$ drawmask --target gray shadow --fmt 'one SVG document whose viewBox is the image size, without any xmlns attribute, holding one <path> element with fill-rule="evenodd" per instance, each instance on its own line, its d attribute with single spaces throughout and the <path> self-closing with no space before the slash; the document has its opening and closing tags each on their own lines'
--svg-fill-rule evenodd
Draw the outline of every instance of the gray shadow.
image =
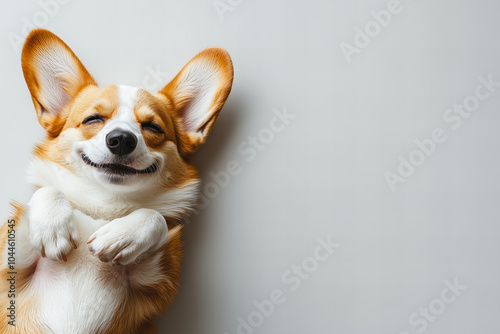
<svg viewBox="0 0 500 334">
<path fill-rule="evenodd" d="M 198 301 L 203 291 L 200 280 L 192 277 L 197 274 L 196 267 L 199 258 L 197 255 L 204 251 L 203 239 L 210 226 L 205 218 L 210 216 L 210 204 L 197 214 L 191 216 L 189 224 L 184 227 L 183 234 L 184 258 L 181 284 L 177 298 L 165 314 L 158 318 L 157 333 L 175 333 L 206 334 L 199 320 L 202 316 L 202 310 Z M 202 182 L 208 180 L 208 174 L 232 141 L 238 129 L 238 122 L 241 118 L 244 103 L 240 96 L 235 95 L 233 91 L 211 130 L 206 142 L 200 147 L 193 157 L 194 163 L 199 172 Z M 189 285 L 184 282 L 184 277 L 189 277 Z"/>
</svg>

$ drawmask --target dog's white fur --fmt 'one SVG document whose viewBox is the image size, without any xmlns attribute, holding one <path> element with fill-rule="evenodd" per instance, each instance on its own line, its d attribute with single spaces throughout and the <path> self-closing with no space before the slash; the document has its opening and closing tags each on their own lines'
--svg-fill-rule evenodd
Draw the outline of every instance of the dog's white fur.
<svg viewBox="0 0 500 334">
<path fill-rule="evenodd" d="M 39 29 L 29 35 L 23 51 L 23 72 L 35 106 L 40 124 L 47 130 L 47 139 L 37 147 L 28 171 L 28 180 L 36 190 L 25 207 L 17 206 L 15 227 L 16 247 L 15 270 L 21 274 L 22 285 L 16 293 L 16 304 L 21 317 L 16 328 L 0 325 L 3 331 L 29 334 L 33 332 L 82 334 L 109 333 L 116 328 L 135 334 L 142 325 L 150 326 L 153 317 L 159 314 L 173 299 L 180 276 L 181 245 L 179 227 L 169 232 L 167 224 L 188 214 L 197 199 L 199 181 L 189 156 L 205 139 L 231 89 L 233 74 L 231 59 L 225 50 L 218 48 L 207 48 L 190 61 L 172 81 L 154 96 L 139 88 L 126 86 L 99 87 L 68 46 L 52 33 Z M 118 154 L 111 149 L 106 136 L 116 130 L 130 134 L 137 139 L 137 143 L 128 154 Z M 129 314 L 129 327 L 111 323 L 125 306 Z M 105 99 L 111 110 L 99 110 L 94 99 Z M 100 124 L 87 125 L 88 116 L 95 117 L 97 112 Z M 152 122 L 161 128 L 159 132 L 146 126 Z M 11 303 L 5 296 L 0 296 L 1 305 Z M 10 249 L 5 246 L 2 250 L 6 259 Z M 9 288 L 4 281 L 0 286 L 3 292 Z M 8 271 L 6 263 L 0 263 L 4 271 Z M 6 245 L 6 234 L 0 240 Z M 7 230 L 6 223 L 0 228 Z"/>
<path fill-rule="evenodd" d="M 182 188 L 170 189 L 155 196 L 148 196 L 147 191 L 138 196 L 124 196 L 118 193 L 103 192 L 100 184 L 89 183 L 76 176 L 72 173 L 56 164 L 35 158 L 31 162 L 28 171 L 28 181 L 36 187 L 54 186 L 66 195 L 67 198 L 75 200 L 76 204 L 83 203 L 85 210 L 91 210 L 96 217 L 101 217 L 105 219 L 112 219 L 112 217 L 122 216 L 131 210 L 136 210 L 143 207 L 147 207 L 155 210 L 167 217 L 178 218 L 183 214 L 190 211 L 193 205 L 193 200 L 197 197 L 199 186 L 199 180 L 193 180 L 192 183 Z"/>
<path fill-rule="evenodd" d="M 122 295 L 127 284 L 152 285 L 158 282 L 161 275 L 158 263 L 160 257 L 158 253 L 141 263 L 140 270 L 119 273 L 120 268 L 110 268 L 108 281 L 103 281 L 96 272 L 95 267 L 102 265 L 94 255 L 98 254 L 110 262 L 121 253 L 120 264 L 127 265 L 149 251 L 153 253 L 167 242 L 167 225 L 163 216 L 173 217 L 190 210 L 195 201 L 198 189 L 198 181 L 194 179 L 192 184 L 184 188 L 174 189 L 154 198 L 137 197 L 136 193 L 126 194 L 122 191 L 102 190 L 101 186 L 110 187 L 109 183 L 90 182 L 77 176 L 54 163 L 34 158 L 30 170 L 29 181 L 38 188 L 28 204 L 28 221 L 21 222 L 21 226 L 29 226 L 29 230 L 19 228 L 18 237 L 25 239 L 28 234 L 30 243 L 21 243 L 24 252 L 16 257 L 18 267 L 31 265 L 41 250 L 41 244 L 45 245 L 46 258 L 39 258 L 37 270 L 32 279 L 31 292 L 42 302 L 39 306 L 41 322 L 54 333 L 95 333 L 110 323 L 114 308 L 118 307 L 115 295 Z M 117 128 L 132 131 L 142 138 L 132 121 L 133 93 L 138 88 L 120 87 L 120 109 L 118 118 L 108 123 L 101 132 L 108 133 Z M 88 155 L 94 158 L 103 155 L 105 160 L 104 137 L 100 134 L 89 141 L 75 146 L 75 155 L 83 148 Z M 94 219 L 71 206 L 68 199 L 91 212 L 97 217 L 122 217 L 113 220 Z M 71 251 L 78 253 L 72 256 L 78 259 L 78 264 L 61 262 L 61 254 L 68 256 Z M 90 240 L 90 253 L 84 246 L 74 250 L 69 237 L 81 245 Z M 78 169 L 92 169 L 79 159 L 73 159 Z M 123 217 L 126 212 L 132 212 Z"/>
</svg>

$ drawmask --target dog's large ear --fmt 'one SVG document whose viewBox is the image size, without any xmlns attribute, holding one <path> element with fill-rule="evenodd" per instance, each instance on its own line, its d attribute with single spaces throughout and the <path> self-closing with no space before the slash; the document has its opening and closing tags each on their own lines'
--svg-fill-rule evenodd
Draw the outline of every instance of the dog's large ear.
<svg viewBox="0 0 500 334">
<path fill-rule="evenodd" d="M 204 142 L 210 130 L 226 100 L 231 90 L 233 78 L 233 66 L 229 54 L 223 48 L 207 48 L 195 56 L 176 76 L 171 82 L 160 91 L 173 105 L 176 115 L 179 119 L 184 131 L 187 144 L 186 153 L 193 153 L 196 147 Z"/>
<path fill-rule="evenodd" d="M 89 85 L 96 85 L 95 81 L 69 47 L 58 37 L 49 31 L 42 29 L 36 29 L 31 32 L 25 42 L 22 53 L 22 67 L 24 76 L 36 110 L 39 122 L 51 136 L 57 136 L 63 127 L 65 120 L 64 110 L 70 101 L 85 87 Z"/>
</svg>

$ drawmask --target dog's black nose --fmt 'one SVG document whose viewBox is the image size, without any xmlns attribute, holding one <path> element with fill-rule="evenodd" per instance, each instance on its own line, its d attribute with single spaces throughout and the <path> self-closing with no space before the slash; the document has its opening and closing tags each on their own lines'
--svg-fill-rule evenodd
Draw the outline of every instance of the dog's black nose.
<svg viewBox="0 0 500 334">
<path fill-rule="evenodd" d="M 129 154 L 134 151 L 137 145 L 137 137 L 132 133 L 120 130 L 114 130 L 109 133 L 106 137 L 106 142 L 108 147 L 112 153 L 119 155 L 124 155 Z"/>
</svg>

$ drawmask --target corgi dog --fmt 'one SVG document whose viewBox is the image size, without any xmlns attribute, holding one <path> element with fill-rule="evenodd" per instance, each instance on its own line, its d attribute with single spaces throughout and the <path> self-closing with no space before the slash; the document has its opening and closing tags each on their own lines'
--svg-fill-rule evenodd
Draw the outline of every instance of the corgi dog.
<svg viewBox="0 0 500 334">
<path fill-rule="evenodd" d="M 47 133 L 45 139 L 35 147 L 27 178 L 34 187 L 34 193 L 27 204 L 14 203 L 12 216 L 0 229 L 0 246 L 2 252 L 0 288 L 0 333 L 36 334 L 155 333 L 154 318 L 165 310 L 174 299 L 180 280 L 182 252 L 180 219 L 188 214 L 197 199 L 199 179 L 191 159 L 196 148 L 204 142 L 231 90 L 233 78 L 233 68 L 230 56 L 223 48 L 207 48 L 190 60 L 172 80 L 154 96 L 141 88 L 118 85 L 99 86 L 70 48 L 59 38 L 48 30 L 36 29 L 29 34 L 22 50 L 22 69 L 40 123 Z"/>
</svg>

